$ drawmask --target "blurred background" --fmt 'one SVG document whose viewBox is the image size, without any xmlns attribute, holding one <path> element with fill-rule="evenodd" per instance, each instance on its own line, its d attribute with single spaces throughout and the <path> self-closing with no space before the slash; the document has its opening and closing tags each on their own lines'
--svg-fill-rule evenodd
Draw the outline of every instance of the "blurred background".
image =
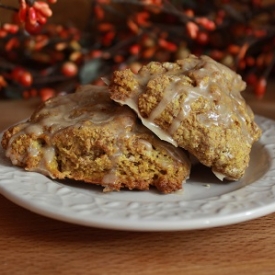
<svg viewBox="0 0 275 275">
<path fill-rule="evenodd" d="M 35 25 L 39 14 L 36 8 L 36 18 L 25 18 L 22 22 L 18 18 L 21 8 L 19 0 L 2 0 L 0 11 L 0 99 L 27 99 L 38 97 L 43 100 L 60 93 L 72 93 L 78 85 L 91 83 L 97 85 L 104 85 L 102 78 L 109 78 L 114 70 L 129 68 L 135 73 L 142 65 L 152 61 L 173 61 L 183 58 L 189 54 L 201 55 L 205 54 L 229 67 L 241 75 L 248 85 L 247 91 L 248 95 L 260 99 L 267 96 L 267 88 L 274 75 L 275 51 L 275 1 L 269 0 L 218 0 L 196 0 L 78 0 L 42 1 L 27 0 L 28 8 L 37 7 L 42 3 L 46 3 L 52 12 L 52 16 L 46 17 L 46 22 Z"/>
<path fill-rule="evenodd" d="M 92 0 L 58 0 L 55 4 L 51 6 L 53 12 L 53 16 L 50 18 L 49 22 L 53 22 L 63 24 L 67 22 L 73 22 L 74 25 L 80 28 L 83 28 L 87 22 L 88 16 L 90 15 L 91 9 L 90 11 Z M 0 17 L 1 23 L 11 23 L 12 17 L 12 12 L 7 12 L 9 11 L 0 8 Z M 19 0 L 2 0 L 1 3 L 4 4 L 15 7 L 19 7 Z"/>
</svg>

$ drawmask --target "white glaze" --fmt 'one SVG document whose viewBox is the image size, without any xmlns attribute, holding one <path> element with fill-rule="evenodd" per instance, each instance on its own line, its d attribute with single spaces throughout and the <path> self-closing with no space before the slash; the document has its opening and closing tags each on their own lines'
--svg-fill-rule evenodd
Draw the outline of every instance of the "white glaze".
<svg viewBox="0 0 275 275">
<path fill-rule="evenodd" d="M 205 127 L 209 127 L 213 125 L 227 127 L 234 123 L 233 117 L 236 116 L 241 125 L 245 142 L 251 142 L 252 138 L 247 126 L 246 121 L 248 116 L 253 116 L 251 109 L 245 103 L 240 93 L 247 85 L 243 82 L 240 76 L 227 67 L 217 62 L 206 56 L 196 57 L 191 55 L 188 59 L 176 61 L 180 69 L 174 70 L 174 63 L 167 62 L 162 65 L 166 70 L 159 73 L 151 75 L 142 70 L 134 76 L 139 84 L 135 87 L 133 92 L 128 98 L 121 100 L 115 100 L 121 104 L 126 104 L 136 112 L 145 126 L 155 133 L 159 138 L 172 144 L 178 146 L 177 142 L 173 138 L 173 136 L 181 124 L 182 120 L 189 115 L 191 108 L 190 106 L 201 97 L 206 98 L 208 103 L 214 105 L 215 100 L 219 102 L 211 112 L 206 112 L 197 114 L 197 121 Z M 169 85 L 164 89 L 162 99 L 152 111 L 148 118 L 143 117 L 140 112 L 137 104 L 139 96 L 144 92 L 145 86 L 150 80 L 154 80 L 162 74 L 168 76 L 171 81 Z M 168 131 L 163 131 L 159 126 L 156 119 L 160 116 L 167 106 L 173 99 L 176 99 L 184 93 L 186 98 L 181 104 L 179 112 L 173 120 Z M 187 75 L 196 80 L 196 85 L 182 85 L 181 78 Z M 246 110 L 246 115 L 239 110 L 240 105 L 245 106 Z"/>
<path fill-rule="evenodd" d="M 71 126 L 77 126 L 82 127 L 84 123 L 90 122 L 95 125 L 101 126 L 109 123 L 113 120 L 117 120 L 115 125 L 119 126 L 115 129 L 110 129 L 116 142 L 115 147 L 115 151 L 111 157 L 112 167 L 105 175 L 103 179 L 103 185 L 116 184 L 116 166 L 117 160 L 122 154 L 122 144 L 123 140 L 127 139 L 138 133 L 145 133 L 153 135 L 149 130 L 142 125 L 136 126 L 136 115 L 130 108 L 117 104 L 110 99 L 108 91 L 106 87 L 88 86 L 81 87 L 76 93 L 64 96 L 58 96 L 47 101 L 42 108 L 35 113 L 28 122 L 21 124 L 21 129 L 10 139 L 8 148 L 5 155 L 9 157 L 14 165 L 18 165 L 18 162 L 24 163 L 24 157 L 40 157 L 40 163 L 31 171 L 36 171 L 48 175 L 53 178 L 53 176 L 47 168 L 52 164 L 56 155 L 55 148 L 51 143 L 51 138 L 61 130 Z M 41 148 L 36 148 L 33 142 L 26 150 L 26 155 L 13 154 L 12 147 L 13 142 L 21 135 L 29 135 L 47 143 Z M 188 162 L 183 153 L 178 153 L 177 150 L 182 151 L 181 149 L 171 148 L 171 144 L 160 141 L 154 136 L 154 143 L 164 149 L 171 158 L 178 162 Z M 154 146 L 148 141 L 141 139 L 139 142 L 146 146 L 148 153 Z"/>
</svg>

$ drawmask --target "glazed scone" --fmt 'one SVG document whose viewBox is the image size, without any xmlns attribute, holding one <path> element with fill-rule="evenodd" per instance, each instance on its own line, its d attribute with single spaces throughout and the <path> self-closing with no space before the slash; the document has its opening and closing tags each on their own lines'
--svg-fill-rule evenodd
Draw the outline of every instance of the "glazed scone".
<svg viewBox="0 0 275 275">
<path fill-rule="evenodd" d="M 40 172 L 52 178 L 61 179 L 67 178 L 95 184 L 102 185 L 105 191 L 119 190 L 123 188 L 142 190 L 148 190 L 150 185 L 155 186 L 161 193 L 170 193 L 182 189 L 182 183 L 189 177 L 190 164 L 183 149 L 176 149 L 168 143 L 161 140 L 139 122 L 135 113 L 126 106 L 122 106 L 110 100 L 109 93 L 106 88 L 91 86 L 83 86 L 78 92 L 64 96 L 59 96 L 46 101 L 31 117 L 28 121 L 12 127 L 5 132 L 2 139 L 2 145 L 6 152 L 6 156 L 10 158 L 13 164 L 23 167 L 27 170 Z"/>
<path fill-rule="evenodd" d="M 142 67 L 136 75 L 128 69 L 114 72 L 110 84 L 111 98 L 120 104 L 130 106 L 138 115 L 144 124 L 162 139 L 169 142 L 175 146 L 179 146 L 187 150 L 203 164 L 211 168 L 214 173 L 221 179 L 237 180 L 242 177 L 249 163 L 249 157 L 252 145 L 261 136 L 261 131 L 254 121 L 254 116 L 250 108 L 245 102 L 240 93 L 246 86 L 239 75 L 223 65 L 206 56 L 198 57 L 191 55 L 185 59 L 176 61 L 175 63 L 169 62 L 162 63 L 152 62 Z"/>
</svg>

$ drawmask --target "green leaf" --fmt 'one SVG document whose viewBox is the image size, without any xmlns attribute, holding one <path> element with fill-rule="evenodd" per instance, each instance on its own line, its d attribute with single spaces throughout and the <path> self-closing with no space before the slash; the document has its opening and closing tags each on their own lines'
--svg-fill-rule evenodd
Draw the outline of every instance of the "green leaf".
<svg viewBox="0 0 275 275">
<path fill-rule="evenodd" d="M 82 84 L 88 84 L 97 79 L 102 75 L 101 71 L 102 67 L 103 64 L 101 59 L 99 58 L 95 58 L 97 59 L 93 59 L 86 62 L 80 70 L 79 75 L 81 85 Z"/>
</svg>

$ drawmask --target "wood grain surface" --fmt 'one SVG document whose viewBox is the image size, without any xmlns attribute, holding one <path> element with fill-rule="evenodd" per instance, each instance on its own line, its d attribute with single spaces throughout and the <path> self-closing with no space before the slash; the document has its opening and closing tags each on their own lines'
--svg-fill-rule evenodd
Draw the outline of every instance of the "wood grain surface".
<svg viewBox="0 0 275 275">
<path fill-rule="evenodd" d="M 239 274 L 271 274 L 275 274 L 275 214 L 270 215 L 250 221 L 234 225 L 203 230 L 170 232 L 130 232 L 107 230 L 80 226 L 51 219 L 35 214 L 16 205 L 0 195 L 0 275 L 34 275 L 62 274 L 66 275 L 87 274 L 101 275 L 118 274 L 174 274 L 189 274 L 193 275 L 210 274 L 222 274 L 226 275 Z M 38 99 L 27 101 L 0 101 L 0 131 L 8 126 L 29 116 L 35 107 L 40 103 Z M 261 102 L 248 93 L 244 95 L 256 113 L 275 119 L 275 92 L 271 85 L 266 97 Z"/>
</svg>

